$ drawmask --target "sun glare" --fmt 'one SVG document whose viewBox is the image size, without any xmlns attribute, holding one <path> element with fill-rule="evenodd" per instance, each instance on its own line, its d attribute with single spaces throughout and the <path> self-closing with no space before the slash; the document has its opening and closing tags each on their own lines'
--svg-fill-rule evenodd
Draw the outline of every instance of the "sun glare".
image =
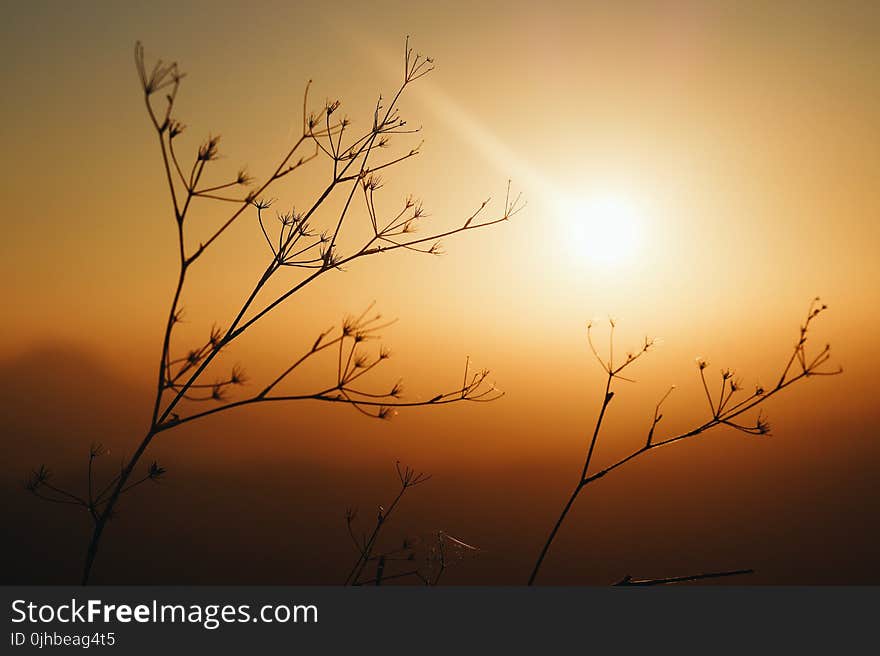
<svg viewBox="0 0 880 656">
<path fill-rule="evenodd" d="M 641 209 L 635 201 L 627 196 L 609 195 L 586 195 L 567 199 L 560 207 L 559 213 L 569 252 L 578 262 L 594 266 L 611 267 L 621 266 L 632 261 L 641 249 L 644 235 L 644 223 Z"/>
</svg>

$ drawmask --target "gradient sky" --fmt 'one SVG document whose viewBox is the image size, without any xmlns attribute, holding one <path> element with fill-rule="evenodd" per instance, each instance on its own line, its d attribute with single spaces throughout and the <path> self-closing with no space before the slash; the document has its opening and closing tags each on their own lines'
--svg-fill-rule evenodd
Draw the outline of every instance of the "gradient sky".
<svg viewBox="0 0 880 656">
<path fill-rule="evenodd" d="M 877 405 L 880 172 L 880 11 L 875 3 L 533 3 L 139 3 L 33 3 L 7 8 L 3 26 L 2 197 L 4 232 L 0 273 L 8 312 L 0 327 L 8 440 L 16 449 L 7 486 L 17 521 L 57 518 L 12 487 L 38 459 L 75 478 L 70 458 L 95 438 L 129 453 L 144 428 L 165 313 L 176 274 L 175 231 L 154 136 L 145 114 L 131 55 L 135 40 L 143 41 L 149 58 L 176 59 L 186 73 L 176 114 L 188 127 L 179 148 L 188 155 L 207 134 L 223 134 L 216 181 L 243 165 L 263 176 L 298 133 L 303 84 L 313 78 L 313 105 L 338 96 L 355 125 L 368 123 L 377 94 L 392 92 L 401 74 L 404 36 L 438 65 L 403 101 L 404 117 L 424 128 L 424 152 L 389 174 L 381 198 L 390 209 L 410 192 L 423 201 L 437 230 L 460 222 L 489 195 L 497 208 L 509 177 L 529 203 L 510 223 L 446 240 L 443 258 L 401 254 L 361 262 L 316 284 L 259 325 L 225 356 L 262 380 L 308 347 L 318 332 L 371 302 L 399 322 L 385 333 L 395 355 L 378 381 L 404 379 L 413 398 L 456 386 L 465 357 L 487 368 L 507 396 L 497 403 L 404 411 L 391 423 L 372 422 L 348 408 L 306 405 L 249 410 L 163 437 L 153 448 L 172 473 L 169 483 L 137 500 L 118 544 L 170 546 L 201 517 L 188 551 L 205 553 L 232 539 L 236 559 L 250 548 L 220 530 L 236 507 L 250 509 L 239 532 L 298 552 L 298 560 L 273 556 L 227 569 L 229 554 L 141 566 L 162 580 L 329 582 L 348 562 L 341 513 L 350 502 L 370 508 L 392 492 L 396 458 L 436 476 L 414 494 L 399 531 L 442 528 L 486 549 L 477 564 L 463 565 L 460 582 L 520 582 L 581 466 L 585 440 L 601 399 L 602 374 L 588 352 L 583 326 L 589 318 L 616 317 L 621 352 L 648 334 L 661 338 L 660 348 L 637 367 L 635 385 L 620 384 L 598 457 L 607 461 L 639 444 L 658 397 L 674 382 L 679 388 L 666 407 L 669 432 L 705 417 L 693 357 L 737 370 L 747 384 L 771 381 L 787 358 L 810 299 L 818 293 L 830 306 L 813 335 L 819 347 L 829 341 L 845 375 L 808 381 L 767 406 L 775 436 L 755 438 L 723 431 L 657 455 L 590 489 L 547 564 L 547 582 L 600 582 L 624 574 L 663 576 L 675 569 L 757 568 L 756 582 L 877 581 Z M 188 312 L 176 352 L 233 315 L 268 259 L 253 216 L 245 216 L 202 264 L 183 300 Z M 574 247 L 572 209 L 610 195 L 636 206 L 637 251 L 609 241 L 598 258 Z M 325 171 L 318 166 L 272 191 L 281 206 L 304 203 Z M 79 552 L 48 553 L 50 578 L 79 565 Z M 169 524 L 147 540 L 139 526 L 154 508 L 169 513 Z M 145 580 L 109 555 L 105 574 Z M 220 217 L 206 204 L 192 223 L 208 230 Z M 318 547 L 335 555 L 319 568 L 306 560 Z M 33 553 L 35 537 L 23 535 L 17 544 Z M 422 137 L 395 144 L 403 153 Z"/>
</svg>

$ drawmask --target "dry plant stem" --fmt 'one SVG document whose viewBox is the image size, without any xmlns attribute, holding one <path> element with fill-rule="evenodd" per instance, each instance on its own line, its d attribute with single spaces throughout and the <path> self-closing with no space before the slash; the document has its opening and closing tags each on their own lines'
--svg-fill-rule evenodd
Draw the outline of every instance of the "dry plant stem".
<svg viewBox="0 0 880 656">
<path fill-rule="evenodd" d="M 384 565 L 382 571 L 377 571 L 377 577 L 375 578 L 364 581 L 359 585 L 380 585 L 385 582 L 410 577 L 415 577 L 420 579 L 423 583 L 427 583 L 424 578 L 418 570 L 412 570 L 391 575 L 381 575 L 384 570 Z M 380 564 L 385 561 L 380 560 Z"/>
<path fill-rule="evenodd" d="M 437 531 L 434 535 L 435 544 L 429 549 L 426 560 L 428 570 L 424 572 L 418 567 L 387 575 L 388 565 L 396 561 L 411 563 L 415 560 L 414 543 L 404 540 L 403 547 L 371 556 L 368 560 L 377 560 L 376 577 L 364 581 L 356 577 L 352 585 L 378 585 L 390 581 L 413 577 L 426 586 L 437 586 L 454 559 L 450 550 L 462 553 L 473 553 L 480 550 L 443 531 Z M 361 551 L 362 547 L 351 528 L 351 515 L 348 514 L 349 532 L 357 548 Z"/>
<path fill-rule="evenodd" d="M 407 488 L 403 486 L 393 501 L 386 512 L 379 511 L 375 525 L 355 564 L 345 580 L 344 585 L 356 585 L 363 570 L 372 557 L 372 553 L 381 530 L 400 501 L 404 494 Z"/>
<path fill-rule="evenodd" d="M 216 158 L 218 139 L 213 137 L 201 146 L 188 176 L 184 175 L 174 148 L 174 139 L 184 128 L 171 115 L 182 75 L 175 64 L 165 66 L 158 61 L 150 73 L 144 64 L 142 46 L 136 45 L 135 58 L 143 89 L 147 112 L 157 135 L 177 228 L 179 263 L 178 276 L 164 331 L 151 424 L 132 455 L 96 499 L 92 494 L 92 460 L 90 456 L 88 502 L 47 484 L 48 470 L 36 471 L 32 491 L 43 498 L 36 490 L 41 485 L 66 498 L 47 500 L 86 506 L 95 523 L 83 567 L 82 584 L 88 583 L 106 525 L 113 516 L 121 494 L 149 479 L 157 480 L 164 471 L 154 462 L 147 477 L 130 484 L 130 478 L 155 436 L 174 427 L 225 410 L 258 402 L 312 400 L 349 404 L 371 416 L 386 417 L 390 407 L 410 407 L 463 401 L 490 401 L 501 394 L 479 389 L 488 372 L 474 377 L 477 382 L 422 402 L 398 402 L 398 394 L 369 394 L 346 386 L 366 372 L 349 372 L 332 387 L 307 395 L 268 395 L 271 390 L 303 360 L 324 349 L 321 336 L 310 351 L 258 395 L 182 418 L 175 411 L 183 399 L 197 400 L 220 399 L 224 387 L 242 382 L 235 374 L 221 383 L 201 384 L 200 378 L 219 353 L 253 324 L 318 277 L 363 257 L 402 248 L 435 253 L 435 247 L 422 251 L 421 245 L 453 234 L 484 227 L 507 220 L 520 209 L 518 196 L 511 204 L 509 194 L 501 218 L 474 223 L 474 218 L 486 203 L 460 227 L 429 237 L 407 241 L 392 239 L 398 232 L 378 231 L 361 249 L 340 257 L 334 248 L 357 187 L 376 189 L 379 185 L 374 173 L 418 154 L 418 148 L 394 160 L 373 166 L 368 162 L 375 149 L 385 146 L 389 135 L 412 133 L 398 116 L 397 104 L 406 87 L 432 70 L 432 61 L 413 54 L 407 40 L 403 81 L 382 115 L 381 99 L 376 106 L 372 127 L 346 149 L 341 143 L 348 121 L 332 122 L 331 117 L 339 103 L 328 103 L 324 111 L 325 127 L 318 127 L 318 120 L 307 114 L 308 84 L 303 100 L 303 132 L 271 175 L 243 198 L 232 198 L 216 194 L 231 187 L 248 184 L 250 177 L 242 170 L 234 182 L 198 188 L 207 164 Z M 191 357 L 173 361 L 170 355 L 173 330 L 181 315 L 180 303 L 188 272 L 206 250 L 251 206 L 257 207 L 258 214 L 271 203 L 257 200 L 272 184 L 318 156 L 320 149 L 333 160 L 333 178 L 285 238 L 282 228 L 278 249 L 267 266 L 226 331 L 212 331 L 211 340 Z M 284 261 L 283 253 L 307 233 L 306 223 L 340 185 L 352 184 L 328 245 L 322 249 L 321 257 L 303 262 Z M 188 256 L 184 231 L 186 216 L 196 198 L 235 203 L 238 208 Z M 316 269 L 264 307 L 245 318 L 266 284 L 283 265 Z M 157 114 L 151 96 L 161 89 L 167 89 L 165 114 Z M 314 153 L 294 159 L 299 148 L 307 143 L 314 143 Z M 211 389 L 209 397 L 195 397 L 188 394 L 192 389 Z M 173 395 L 163 407 L 166 390 Z M 178 372 L 172 375 L 172 365 L 181 364 Z M 375 217 L 375 206 L 370 203 L 370 215 Z M 324 245 L 324 236 L 312 246 Z M 185 192 L 179 191 L 175 173 Z M 260 225 L 269 240 L 260 214 Z M 344 327 L 339 349 L 346 337 Z M 379 408 L 375 414 L 364 409 Z M 293 256 L 309 250 L 311 245 Z"/>
<path fill-rule="evenodd" d="M 674 577 L 669 577 L 657 579 L 635 579 L 630 576 L 625 577 L 613 585 L 622 587 L 631 586 L 644 586 L 667 585 L 702 580 L 722 578 L 733 576 L 749 575 L 754 573 L 754 569 L 742 569 L 728 571 L 707 573 Z"/>
<path fill-rule="evenodd" d="M 347 511 L 346 518 L 349 533 L 359 553 L 357 560 L 344 581 L 344 585 L 361 585 L 360 578 L 366 566 L 373 558 L 374 550 L 382 529 L 386 524 L 408 489 L 430 480 L 431 476 L 414 470 L 408 467 L 402 468 L 397 461 L 396 468 L 401 487 L 393 501 L 386 509 L 380 506 L 378 510 L 374 527 L 368 538 L 365 536 L 360 542 L 354 534 L 353 523 L 357 511 Z M 373 582 L 377 585 L 381 582 L 385 561 L 385 555 L 381 555 L 380 560 L 381 568 L 377 570 L 377 577 Z M 388 580 L 393 577 L 384 577 Z"/>
<path fill-rule="evenodd" d="M 619 373 L 650 349 L 652 342 L 647 339 L 641 351 L 635 355 L 630 354 L 624 363 L 615 368 L 613 362 L 613 354 L 607 363 L 599 356 L 593 344 L 589 325 L 588 338 L 591 349 L 607 375 L 604 397 L 581 474 L 540 552 L 528 581 L 528 585 L 534 584 L 546 556 L 575 501 L 585 487 L 640 456 L 658 448 L 670 445 L 701 434 L 719 425 L 729 426 L 747 434 L 762 435 L 769 433 L 769 424 L 759 416 L 754 426 L 744 426 L 733 420 L 755 408 L 798 381 L 813 376 L 837 375 L 842 372 L 841 368 L 830 371 L 820 371 L 819 367 L 830 359 L 830 345 L 808 362 L 805 350 L 809 325 L 827 307 L 816 298 L 810 305 L 805 322 L 801 327 L 799 339 L 775 387 L 768 391 L 758 386 L 754 393 L 733 405 L 729 405 L 734 395 L 741 389 L 730 371 L 722 371 L 722 387 L 717 403 L 710 394 L 704 373 L 707 364 L 702 359 L 698 360 L 699 371 L 711 413 L 711 418 L 690 431 L 658 441 L 654 441 L 654 432 L 662 417 L 660 406 L 671 392 L 672 388 L 666 393 L 657 405 L 645 444 L 625 457 L 591 474 L 590 466 L 606 411 L 615 393 L 610 389 L 615 378 L 625 379 Z M 795 363 L 800 364 L 800 372 L 792 373 Z M 613 334 L 614 324 L 612 320 L 611 329 Z"/>
</svg>

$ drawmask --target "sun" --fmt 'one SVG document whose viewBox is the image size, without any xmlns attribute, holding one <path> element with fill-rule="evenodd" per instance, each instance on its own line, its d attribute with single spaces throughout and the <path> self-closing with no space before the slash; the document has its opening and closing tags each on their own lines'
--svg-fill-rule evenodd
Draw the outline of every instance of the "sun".
<svg viewBox="0 0 880 656">
<path fill-rule="evenodd" d="M 614 194 L 587 194 L 568 198 L 559 205 L 558 213 L 569 254 L 580 263 L 604 268 L 619 267 L 632 262 L 642 249 L 645 233 L 644 213 L 638 202 L 630 196 Z"/>
</svg>

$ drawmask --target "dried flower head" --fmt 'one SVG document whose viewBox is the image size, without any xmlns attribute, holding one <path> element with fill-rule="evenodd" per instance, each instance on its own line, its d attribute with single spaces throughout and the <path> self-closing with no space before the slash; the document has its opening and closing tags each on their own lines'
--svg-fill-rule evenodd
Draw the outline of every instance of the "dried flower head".
<svg viewBox="0 0 880 656">
<path fill-rule="evenodd" d="M 41 465 L 38 469 L 32 471 L 31 473 L 24 483 L 26 489 L 31 492 L 36 492 L 38 488 L 49 480 L 51 476 L 51 472 L 47 469 L 45 465 Z"/>
<path fill-rule="evenodd" d="M 236 179 L 236 183 L 240 185 L 247 185 L 253 182 L 254 178 L 248 174 L 247 169 L 241 168 L 237 173 Z"/>
<path fill-rule="evenodd" d="M 248 379 L 246 374 L 243 368 L 239 365 L 235 365 L 232 370 L 230 377 L 229 382 L 234 385 L 240 385 L 245 383 Z"/>
<path fill-rule="evenodd" d="M 151 464 L 148 473 L 148 478 L 154 481 L 159 481 L 163 475 L 168 471 L 157 463 L 159 462 L 154 460 Z"/>
<path fill-rule="evenodd" d="M 167 87 L 178 84 L 185 75 L 179 71 L 176 61 L 166 65 L 162 60 L 157 60 L 150 72 L 147 72 L 144 55 L 144 49 L 141 43 L 137 42 L 135 46 L 135 64 L 144 91 L 147 96 Z"/>
<path fill-rule="evenodd" d="M 263 198 L 259 199 L 254 199 L 250 202 L 259 210 L 263 210 L 268 208 L 278 199 L 272 198 Z"/>
<path fill-rule="evenodd" d="M 220 138 L 219 136 L 212 136 L 199 147 L 197 158 L 200 161 L 205 162 L 215 160 L 219 156 L 218 146 Z"/>
<path fill-rule="evenodd" d="M 222 401 L 226 400 L 227 396 L 224 385 L 221 381 L 212 386 L 211 391 L 211 399 L 218 401 Z"/>
<path fill-rule="evenodd" d="M 223 339 L 223 332 L 222 328 L 216 325 L 213 325 L 209 337 L 209 342 L 212 348 L 218 348 L 221 346 Z"/>
<path fill-rule="evenodd" d="M 180 122 L 174 119 L 170 119 L 168 123 L 168 130 L 169 138 L 173 139 L 183 132 L 186 126 Z"/>
</svg>

